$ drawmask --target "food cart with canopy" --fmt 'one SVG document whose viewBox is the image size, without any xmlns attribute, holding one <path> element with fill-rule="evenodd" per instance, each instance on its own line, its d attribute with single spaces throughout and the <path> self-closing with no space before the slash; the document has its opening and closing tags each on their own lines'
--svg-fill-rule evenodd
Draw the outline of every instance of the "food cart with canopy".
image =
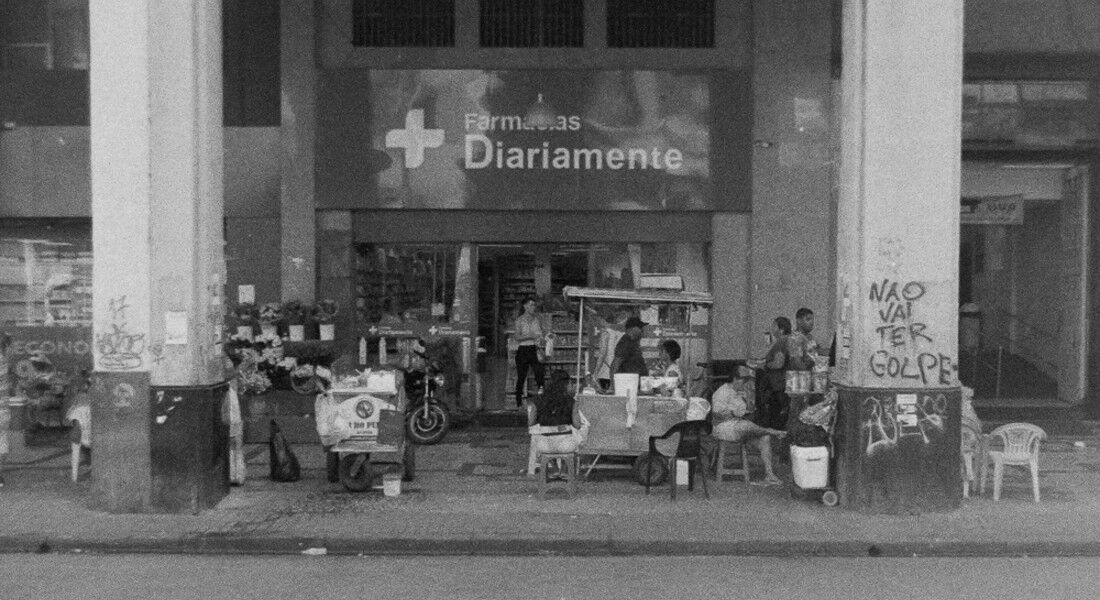
<svg viewBox="0 0 1100 600">
<path fill-rule="evenodd" d="M 634 457 L 632 468 L 639 483 L 645 483 L 649 437 L 662 435 L 673 425 L 686 419 L 687 393 L 679 394 L 667 387 L 661 387 L 661 377 L 643 377 L 635 399 L 627 393 L 600 394 L 591 386 L 582 386 L 590 377 L 591 356 L 587 353 L 578 353 L 575 366 L 575 379 L 578 383 L 576 406 L 590 422 L 588 438 L 578 450 L 579 456 L 592 458 L 585 472 L 586 478 L 595 468 L 622 468 L 622 464 L 599 464 L 603 457 Z M 655 361 L 662 340 L 673 339 L 679 342 L 683 351 L 680 361 L 687 381 L 694 360 L 706 361 L 709 354 L 709 310 L 714 298 L 708 293 L 659 290 L 625 290 L 567 287 L 562 291 L 567 300 L 579 302 L 578 339 L 583 339 L 587 320 L 591 322 L 599 306 L 628 309 L 647 322 L 641 344 L 648 363 Z M 663 461 L 654 461 L 654 480 L 663 480 L 668 473 Z M 628 409 L 636 405 L 635 413 L 628 418 Z"/>
</svg>

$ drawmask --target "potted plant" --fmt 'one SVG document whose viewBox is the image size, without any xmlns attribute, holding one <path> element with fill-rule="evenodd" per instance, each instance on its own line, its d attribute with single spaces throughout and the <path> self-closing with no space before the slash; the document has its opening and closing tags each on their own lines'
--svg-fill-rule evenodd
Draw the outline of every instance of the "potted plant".
<svg viewBox="0 0 1100 600">
<path fill-rule="evenodd" d="M 237 323 L 237 335 L 251 341 L 253 334 L 252 324 L 256 316 L 256 308 L 254 304 L 249 302 L 245 302 L 237 305 L 234 309 L 233 313 Z"/>
<path fill-rule="evenodd" d="M 304 341 L 305 337 L 304 327 L 306 315 L 306 311 L 299 300 L 292 300 L 285 303 L 282 308 L 283 319 L 287 323 L 289 340 L 292 341 Z"/>
<path fill-rule="evenodd" d="M 282 317 L 282 309 L 278 303 L 270 302 L 263 305 L 258 312 L 258 319 L 260 323 L 262 334 L 266 336 L 272 335 L 277 336 L 277 326 Z"/>
<path fill-rule="evenodd" d="M 314 317 L 319 325 L 319 336 L 322 341 L 330 341 L 335 339 L 335 326 L 334 321 L 338 310 L 338 306 L 336 302 L 330 299 L 323 299 L 318 302 L 314 309 Z"/>
</svg>

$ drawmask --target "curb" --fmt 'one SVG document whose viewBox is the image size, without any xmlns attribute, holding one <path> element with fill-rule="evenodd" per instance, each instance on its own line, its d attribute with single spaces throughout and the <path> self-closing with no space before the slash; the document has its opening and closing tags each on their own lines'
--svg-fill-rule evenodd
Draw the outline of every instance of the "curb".
<svg viewBox="0 0 1100 600">
<path fill-rule="evenodd" d="M 0 537 L 0 554 L 37 553 L 240 555 L 301 555 L 310 549 L 324 549 L 317 554 L 344 556 L 763 556 L 790 557 L 975 557 L 996 558 L 1019 557 L 1100 557 L 1100 542 L 991 542 L 873 542 L 853 540 L 750 540 L 727 542 L 673 542 L 631 540 L 461 539 L 331 539 L 300 537 L 225 537 L 133 538 L 90 540 L 24 536 L 20 537 Z"/>
</svg>

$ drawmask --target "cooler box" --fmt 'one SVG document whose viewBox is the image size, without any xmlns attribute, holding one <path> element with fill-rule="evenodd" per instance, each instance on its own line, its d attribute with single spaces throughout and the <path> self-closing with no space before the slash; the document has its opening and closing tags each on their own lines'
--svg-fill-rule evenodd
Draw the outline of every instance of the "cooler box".
<svg viewBox="0 0 1100 600">
<path fill-rule="evenodd" d="M 828 487 L 828 448 L 823 446 L 806 447 L 798 446 L 790 446 L 791 456 L 792 472 L 795 484 L 804 489 L 816 489 Z"/>
</svg>

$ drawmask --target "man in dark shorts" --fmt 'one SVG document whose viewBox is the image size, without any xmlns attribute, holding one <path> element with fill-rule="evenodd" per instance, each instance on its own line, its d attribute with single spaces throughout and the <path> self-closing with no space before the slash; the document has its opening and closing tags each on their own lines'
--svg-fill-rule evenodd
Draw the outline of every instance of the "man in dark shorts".
<svg viewBox="0 0 1100 600">
<path fill-rule="evenodd" d="M 643 377 L 649 375 L 649 371 L 642 353 L 640 343 L 646 323 L 637 317 L 630 317 L 625 324 L 625 334 L 616 345 L 611 370 L 612 375 L 622 373 L 637 374 Z"/>
</svg>

